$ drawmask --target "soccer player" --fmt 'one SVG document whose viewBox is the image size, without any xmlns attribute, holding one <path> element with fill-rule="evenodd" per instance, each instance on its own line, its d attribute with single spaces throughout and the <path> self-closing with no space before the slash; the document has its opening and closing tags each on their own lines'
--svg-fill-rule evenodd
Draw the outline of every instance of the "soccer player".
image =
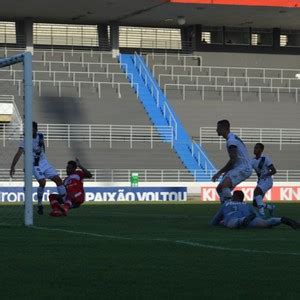
<svg viewBox="0 0 300 300">
<path fill-rule="evenodd" d="M 252 166 L 256 173 L 258 178 L 257 185 L 254 191 L 253 205 L 258 208 L 258 213 L 259 211 L 260 216 L 265 217 L 265 209 L 267 209 L 272 217 L 275 206 L 271 204 L 267 204 L 262 201 L 267 191 L 271 189 L 273 185 L 272 175 L 276 174 L 276 170 L 270 158 L 264 155 L 263 156 L 264 146 L 262 143 L 257 143 L 254 147 L 254 153 L 255 157 L 251 161 Z"/>
<path fill-rule="evenodd" d="M 66 168 L 66 172 L 68 176 L 63 181 L 66 188 L 67 194 L 64 202 L 60 195 L 54 194 L 49 195 L 49 199 L 52 210 L 50 213 L 50 215 L 55 217 L 66 216 L 68 212 L 71 208 L 78 208 L 85 200 L 85 193 L 83 185 L 83 180 L 86 178 L 92 178 L 92 174 L 84 167 L 83 167 L 78 158 L 75 159 L 77 160 L 73 161 L 72 160 L 68 162 Z"/>
<path fill-rule="evenodd" d="M 231 199 L 223 203 L 221 207 L 217 213 L 213 218 L 210 225 L 222 225 L 226 227 L 233 228 L 247 227 L 250 222 L 256 217 L 255 211 L 254 211 L 253 207 L 239 200 L 244 197 L 243 191 L 235 191 Z"/>
<path fill-rule="evenodd" d="M 265 219 L 257 216 L 252 206 L 244 202 L 244 193 L 241 191 L 235 191 L 233 194 L 232 200 L 224 203 L 216 214 L 211 221 L 211 225 L 222 225 L 228 228 L 271 228 L 278 225 L 283 224 L 287 225 L 291 227 L 296 230 L 300 228 L 300 224 L 292 219 L 285 217 L 273 218 Z"/>
<path fill-rule="evenodd" d="M 38 132 L 38 125 L 35 121 L 32 124 L 33 150 L 33 175 L 40 185 L 37 189 L 38 208 L 37 209 L 38 214 L 43 215 L 43 210 L 42 201 L 45 187 L 46 183 L 46 179 L 52 180 L 57 186 L 58 193 L 64 198 L 66 193 L 65 187 L 55 168 L 48 162 L 46 158 L 45 151 L 44 137 L 42 133 Z M 15 167 L 24 151 L 24 140 L 22 140 L 16 153 L 13 159 L 10 170 L 10 175 L 12 178 L 15 173 Z"/>
<path fill-rule="evenodd" d="M 217 192 L 220 198 L 221 204 L 232 198 L 231 192 L 240 182 L 244 181 L 251 176 L 252 172 L 251 160 L 248 154 L 248 150 L 242 140 L 236 135 L 230 132 L 230 124 L 228 120 L 222 120 L 217 123 L 217 134 L 227 140 L 226 141 L 227 150 L 229 155 L 229 160 L 225 166 L 221 169 L 211 178 L 214 183 L 219 177 L 223 175 L 223 177 L 221 181 L 217 187 Z"/>
</svg>

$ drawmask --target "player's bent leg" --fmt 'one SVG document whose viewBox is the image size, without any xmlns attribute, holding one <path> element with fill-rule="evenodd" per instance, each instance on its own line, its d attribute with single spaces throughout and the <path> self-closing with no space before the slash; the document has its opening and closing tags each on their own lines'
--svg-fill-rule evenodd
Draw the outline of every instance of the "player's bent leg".
<svg viewBox="0 0 300 300">
<path fill-rule="evenodd" d="M 50 194 L 49 197 L 50 206 L 54 209 L 56 207 L 60 205 L 58 197 L 60 197 L 56 194 Z"/>
<path fill-rule="evenodd" d="M 270 218 L 266 220 L 266 221 L 270 227 L 278 226 L 278 225 L 282 224 L 282 218 Z"/>
<path fill-rule="evenodd" d="M 222 182 L 220 182 L 217 188 L 217 192 L 219 195 L 221 203 L 223 203 L 231 199 L 232 197 L 232 192 L 231 194 L 232 186 L 232 182 L 230 178 L 228 177 L 224 177 L 226 178 L 223 178 Z"/>
<path fill-rule="evenodd" d="M 65 200 L 66 194 L 66 190 L 62 180 L 58 174 L 56 170 L 52 165 L 48 164 L 45 169 L 44 173 L 45 173 L 46 178 L 50 179 L 56 184 L 58 193 L 62 196 L 63 200 Z"/>
<path fill-rule="evenodd" d="M 223 203 L 222 188 L 221 182 L 217 187 L 216 190 L 219 197 L 221 203 Z"/>
<path fill-rule="evenodd" d="M 272 228 L 272 227 L 280 225 L 282 223 L 281 218 L 274 218 L 264 219 L 260 217 L 256 217 L 249 225 L 248 227 L 251 228 Z"/>
<path fill-rule="evenodd" d="M 275 205 L 271 204 L 267 204 L 263 202 L 263 198 L 264 198 L 266 192 L 271 188 L 272 188 L 272 185 L 260 186 L 259 185 L 255 188 L 254 192 L 253 203 L 254 207 L 256 207 L 257 207 L 259 212 L 260 216 L 265 217 L 265 209 L 267 209 L 271 217 L 273 216 L 274 208 L 275 210 Z M 256 202 L 256 206 L 255 205 Z"/>
<path fill-rule="evenodd" d="M 224 223 L 224 226 L 231 229 L 235 229 L 240 228 L 240 225 L 242 221 L 245 218 L 232 218 L 228 220 L 227 219 Z"/>
<path fill-rule="evenodd" d="M 291 228 L 296 229 L 294 230 L 300 229 L 300 224 L 296 221 L 292 219 L 285 217 L 281 217 L 283 218 L 277 218 L 275 219 L 280 219 L 281 223 L 291 227 Z"/>
<path fill-rule="evenodd" d="M 57 190 L 59 194 L 60 194 L 63 199 L 65 199 L 66 195 L 66 190 L 65 186 L 64 186 L 61 178 L 57 175 L 56 175 L 52 177 L 51 176 L 51 180 L 57 185 Z"/>
<path fill-rule="evenodd" d="M 258 186 L 257 186 L 254 191 L 253 203 L 255 203 L 258 210 L 259 214 L 261 217 L 265 217 L 265 213 L 264 211 L 265 207 L 263 201 L 264 194 L 260 187 Z"/>
<path fill-rule="evenodd" d="M 244 218 L 241 224 L 241 228 L 245 228 L 249 227 L 249 226 L 253 221 L 253 220 L 257 218 L 256 214 L 254 213 L 252 213 L 250 214 Z"/>
<path fill-rule="evenodd" d="M 227 228 L 236 229 L 241 228 L 245 228 L 249 227 L 249 225 L 256 217 L 256 215 L 255 214 L 251 214 L 246 217 L 238 218 L 232 218 L 223 223 Z"/>
<path fill-rule="evenodd" d="M 38 205 L 37 212 L 39 215 L 43 215 L 44 212 L 43 209 L 42 203 L 46 182 L 45 178 L 43 178 L 38 180 L 39 186 L 37 189 L 37 195 Z"/>
<path fill-rule="evenodd" d="M 49 197 L 49 201 L 52 208 L 52 211 L 50 212 L 50 216 L 58 217 L 63 216 L 63 211 L 62 207 L 60 203 L 61 198 L 60 195 L 54 194 L 50 194 Z"/>
<path fill-rule="evenodd" d="M 71 198 L 69 199 L 68 197 L 66 200 L 64 206 L 65 215 L 67 215 L 68 211 L 71 209 L 77 208 L 81 206 L 81 205 L 84 201 L 84 195 L 80 192 L 76 194 Z"/>
<path fill-rule="evenodd" d="M 68 211 L 72 208 L 73 204 L 72 200 L 71 199 L 67 197 L 65 200 L 63 207 L 64 213 L 64 215 L 67 215 Z"/>
<path fill-rule="evenodd" d="M 74 203 L 73 201 L 72 209 L 77 208 L 78 208 L 84 203 L 84 199 L 77 199 Z"/>
<path fill-rule="evenodd" d="M 56 174 L 56 175 L 50 178 L 57 186 L 59 186 L 63 185 L 63 182 L 61 178 Z"/>
<path fill-rule="evenodd" d="M 252 220 L 253 221 L 249 223 L 248 227 L 251 228 L 268 228 L 272 227 L 270 223 L 266 222 L 268 221 L 260 217 L 256 217 L 256 218 Z"/>
</svg>

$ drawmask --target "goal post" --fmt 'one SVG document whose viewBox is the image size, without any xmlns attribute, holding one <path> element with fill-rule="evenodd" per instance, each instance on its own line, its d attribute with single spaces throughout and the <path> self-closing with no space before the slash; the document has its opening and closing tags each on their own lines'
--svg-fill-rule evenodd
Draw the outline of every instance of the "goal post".
<svg viewBox="0 0 300 300">
<path fill-rule="evenodd" d="M 19 63 L 23 63 L 23 96 L 24 110 L 23 123 L 24 144 L 24 195 L 25 193 L 24 202 L 24 222 L 25 226 L 29 226 L 33 225 L 33 213 L 32 190 L 32 166 L 33 164 L 32 149 L 32 94 L 32 54 L 29 52 L 24 52 L 24 53 L 5 58 L 0 59 L 0 68 L 7 67 Z"/>
</svg>

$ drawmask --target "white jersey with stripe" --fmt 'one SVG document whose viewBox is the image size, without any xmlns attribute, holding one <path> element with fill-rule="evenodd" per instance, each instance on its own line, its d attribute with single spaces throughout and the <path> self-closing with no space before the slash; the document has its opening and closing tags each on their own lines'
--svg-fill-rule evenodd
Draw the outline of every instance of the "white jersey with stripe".
<svg viewBox="0 0 300 300">
<path fill-rule="evenodd" d="M 44 142 L 44 138 L 42 133 L 37 133 L 37 135 L 36 137 L 32 139 L 33 147 L 33 164 L 38 161 L 38 165 L 41 165 L 48 164 L 44 150 L 43 146 L 42 146 Z M 20 148 L 24 149 L 25 145 L 24 138 L 20 143 L 19 148 Z"/>
<path fill-rule="evenodd" d="M 229 149 L 231 146 L 235 146 L 237 149 L 237 158 L 234 168 L 251 168 L 251 160 L 249 156 L 247 148 L 244 143 L 238 136 L 233 133 L 230 132 L 227 137 L 226 142 L 227 150 L 229 154 Z"/>
<path fill-rule="evenodd" d="M 255 170 L 258 177 L 259 180 L 262 176 L 263 177 L 269 173 L 270 167 L 273 164 L 271 160 L 268 156 L 263 155 L 258 158 L 254 157 L 251 161 L 252 168 Z"/>
</svg>

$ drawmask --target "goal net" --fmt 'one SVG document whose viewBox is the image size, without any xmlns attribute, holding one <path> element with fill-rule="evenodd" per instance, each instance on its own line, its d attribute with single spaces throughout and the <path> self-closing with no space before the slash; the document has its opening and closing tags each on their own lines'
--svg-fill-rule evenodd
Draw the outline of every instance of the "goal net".
<svg viewBox="0 0 300 300">
<path fill-rule="evenodd" d="M 9 226 L 21 225 L 24 224 L 28 226 L 33 224 L 32 197 L 32 57 L 31 53 L 27 52 L 5 57 L 8 52 L 0 52 L 0 133 L 1 149 L 0 172 L 0 225 Z M 20 143 L 24 138 L 24 153 L 15 168 L 15 172 L 10 172 L 11 165 L 14 157 L 19 148 Z"/>
</svg>

